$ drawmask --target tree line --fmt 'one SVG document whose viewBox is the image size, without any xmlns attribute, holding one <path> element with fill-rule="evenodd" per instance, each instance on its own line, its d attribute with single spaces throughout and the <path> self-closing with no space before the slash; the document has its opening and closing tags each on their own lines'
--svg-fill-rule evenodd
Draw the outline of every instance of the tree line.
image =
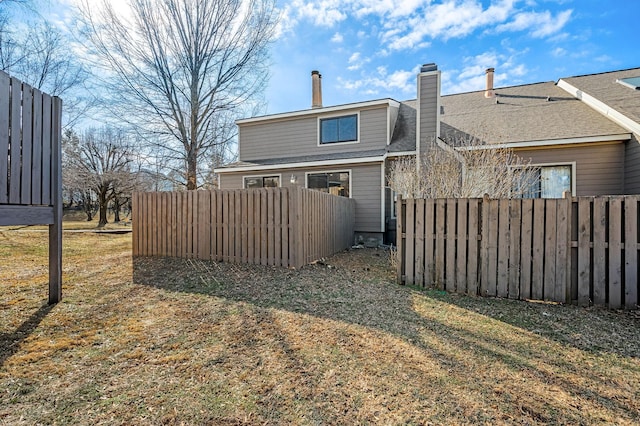
<svg viewBox="0 0 640 426">
<path fill-rule="evenodd" d="M 268 45 L 273 38 L 278 18 L 275 0 L 129 0 L 117 3 L 106 0 L 82 0 L 67 18 L 65 26 L 47 20 L 38 10 L 38 0 L 0 0 L 0 69 L 43 91 L 63 99 L 63 182 L 66 205 L 82 207 L 90 219 L 96 211 L 101 225 L 107 224 L 107 207 L 112 206 L 117 214 L 129 202 L 131 191 L 178 189 L 193 190 L 217 185 L 213 168 L 233 160 L 236 154 L 236 119 L 265 111 L 261 95 L 268 79 Z"/>
</svg>

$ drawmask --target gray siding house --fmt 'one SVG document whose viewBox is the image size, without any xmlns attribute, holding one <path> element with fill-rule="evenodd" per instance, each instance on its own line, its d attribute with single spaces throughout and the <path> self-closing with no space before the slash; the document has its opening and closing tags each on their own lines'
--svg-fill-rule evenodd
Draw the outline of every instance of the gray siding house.
<svg viewBox="0 0 640 426">
<path fill-rule="evenodd" d="M 537 196 L 553 198 L 568 190 L 575 196 L 590 195 L 639 194 L 640 187 L 640 68 L 560 79 L 557 83 L 547 82 L 500 88 L 493 88 L 493 69 L 487 69 L 487 87 L 482 91 L 440 96 L 440 72 L 435 64 L 425 64 L 417 77 L 417 99 L 400 102 L 389 98 L 327 107 L 322 106 L 320 74 L 312 71 L 312 109 L 243 119 L 236 121 L 239 129 L 239 161 L 217 169 L 220 189 L 254 188 L 274 186 L 303 187 L 353 198 L 356 202 L 356 235 L 381 239 L 394 215 L 392 192 L 386 187 L 386 173 L 389 163 L 398 157 L 421 155 L 435 139 L 456 147 L 458 138 L 471 138 L 481 142 L 481 149 L 508 146 L 520 156 L 540 168 Z"/>
<path fill-rule="evenodd" d="M 304 187 L 353 198 L 356 203 L 356 237 L 382 239 L 392 212 L 391 193 L 386 186 L 386 166 L 390 159 L 400 156 L 417 154 L 416 135 L 431 139 L 436 137 L 439 125 L 437 113 L 439 103 L 440 73 L 434 64 L 422 66 L 422 71 L 417 78 L 419 99 L 403 103 L 389 98 L 328 107 L 322 106 L 320 75 L 317 71 L 312 72 L 312 109 L 243 119 L 236 121 L 239 129 L 239 161 L 214 170 L 219 176 L 219 187 L 223 189 L 256 188 L 273 186 Z"/>
</svg>

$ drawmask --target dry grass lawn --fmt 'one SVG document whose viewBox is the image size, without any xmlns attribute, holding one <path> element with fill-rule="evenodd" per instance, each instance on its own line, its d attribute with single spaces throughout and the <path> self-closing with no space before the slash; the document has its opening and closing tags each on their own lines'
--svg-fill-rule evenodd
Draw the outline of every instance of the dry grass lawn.
<svg viewBox="0 0 640 426">
<path fill-rule="evenodd" d="M 279 424 L 326 425 L 341 424 L 636 424 L 640 422 L 640 318 L 634 313 L 458 296 L 435 291 L 422 291 L 395 285 L 387 252 L 370 249 L 345 252 L 300 270 L 171 259 L 131 259 L 131 236 L 66 232 L 64 236 L 64 301 L 53 307 L 47 306 L 46 233 L 37 230 L 0 228 L 0 424 L 14 425 L 53 424 L 154 424 Z"/>
</svg>

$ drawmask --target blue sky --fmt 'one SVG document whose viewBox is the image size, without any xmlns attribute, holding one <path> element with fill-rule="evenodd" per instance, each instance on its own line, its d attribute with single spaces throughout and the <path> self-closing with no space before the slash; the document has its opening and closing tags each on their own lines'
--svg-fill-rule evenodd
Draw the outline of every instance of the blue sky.
<svg viewBox="0 0 640 426">
<path fill-rule="evenodd" d="M 495 85 L 499 87 L 544 81 L 555 81 L 559 78 L 640 66 L 639 32 L 640 0 L 277 0 L 282 14 L 277 37 L 271 47 L 271 78 L 265 93 L 268 114 L 309 108 L 311 103 L 311 71 L 317 69 L 322 73 L 323 101 L 325 106 L 389 97 L 398 100 L 413 99 L 416 95 L 416 75 L 421 64 L 435 61 L 442 73 L 442 94 L 481 90 L 485 85 L 485 68 L 496 67 Z M 68 6 L 80 0 L 35 0 L 40 10 L 59 22 L 68 22 Z"/>
<path fill-rule="evenodd" d="M 545 81 L 555 81 L 559 78 L 640 66 L 639 30 L 640 0 L 388 0 L 290 0 L 278 2 L 283 11 L 279 37 L 272 47 L 271 81 L 266 93 L 270 113 L 310 108 L 311 98 L 310 70 L 318 69 L 322 75 L 324 106 L 388 97 L 398 100 L 413 99 L 416 95 L 416 75 L 422 63 L 435 62 L 442 72 L 442 94 L 484 89 L 486 67 L 496 67 L 495 86 L 506 86 Z"/>
</svg>

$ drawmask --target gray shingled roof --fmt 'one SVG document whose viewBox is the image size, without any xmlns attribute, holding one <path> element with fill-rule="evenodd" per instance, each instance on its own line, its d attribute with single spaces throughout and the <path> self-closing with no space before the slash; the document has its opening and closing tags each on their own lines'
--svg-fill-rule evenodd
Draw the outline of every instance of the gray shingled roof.
<svg viewBox="0 0 640 426">
<path fill-rule="evenodd" d="M 571 77 L 562 79 L 583 92 L 588 94 L 603 102 L 625 116 L 634 121 L 640 123 L 640 90 L 635 90 L 616 82 L 619 79 L 634 77 L 640 77 L 640 68 L 631 69 L 590 75 Z"/>
<path fill-rule="evenodd" d="M 551 82 L 533 84 L 495 89 L 496 97 L 487 99 L 483 91 L 441 96 L 441 136 L 450 142 L 452 134 L 459 132 L 473 135 L 486 143 L 508 143 L 599 136 L 629 133 L 625 129 L 598 113 Z"/>
<path fill-rule="evenodd" d="M 398 152 L 415 151 L 416 147 L 416 100 L 407 101 L 401 102 L 398 113 L 398 115 L 390 143 L 386 150 L 389 152 Z"/>
</svg>

